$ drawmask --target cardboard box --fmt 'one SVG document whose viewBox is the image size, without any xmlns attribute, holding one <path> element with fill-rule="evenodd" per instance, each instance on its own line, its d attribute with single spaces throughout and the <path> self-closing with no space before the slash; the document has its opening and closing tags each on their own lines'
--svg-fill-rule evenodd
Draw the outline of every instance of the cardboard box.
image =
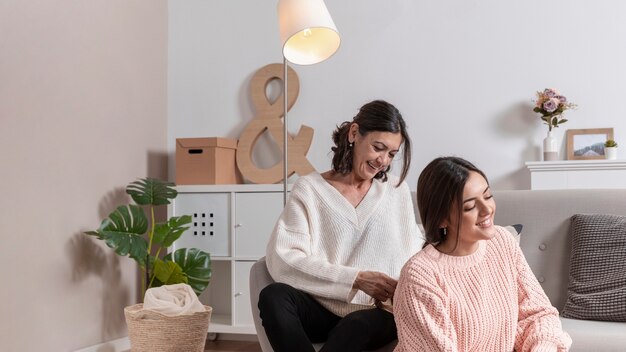
<svg viewBox="0 0 626 352">
<path fill-rule="evenodd" d="M 176 184 L 180 185 L 199 184 L 238 184 L 243 183 L 242 177 L 236 165 L 236 157 L 237 139 L 230 139 L 213 137 L 211 138 L 181 138 L 176 140 Z"/>
</svg>

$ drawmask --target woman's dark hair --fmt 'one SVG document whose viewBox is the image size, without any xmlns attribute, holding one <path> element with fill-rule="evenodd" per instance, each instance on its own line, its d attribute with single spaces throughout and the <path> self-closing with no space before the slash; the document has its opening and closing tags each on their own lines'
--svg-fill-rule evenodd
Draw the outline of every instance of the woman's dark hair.
<svg viewBox="0 0 626 352">
<path fill-rule="evenodd" d="M 353 157 L 352 159 L 353 149 L 348 141 L 348 133 L 352 123 L 358 124 L 359 128 L 359 133 L 364 136 L 371 132 L 383 132 L 400 133 L 404 144 L 403 157 L 403 167 L 398 185 L 399 186 L 407 176 L 411 160 L 411 143 L 406 126 L 401 114 L 397 108 L 388 102 L 381 100 L 376 100 L 362 106 L 357 114 L 352 121 L 346 121 L 339 125 L 332 135 L 335 146 L 330 149 L 334 153 L 332 161 L 332 169 L 336 172 L 343 174 L 349 174 L 352 170 Z M 391 167 L 390 165 L 387 169 L 376 174 L 374 178 L 387 182 L 387 173 Z"/>
<path fill-rule="evenodd" d="M 451 217 L 453 207 L 457 208 L 458 219 L 456 232 L 459 233 L 463 208 L 463 194 L 465 185 L 472 171 L 479 173 L 488 182 L 487 178 L 483 172 L 470 162 L 458 157 L 439 157 L 430 162 L 424 169 L 418 178 L 417 191 L 417 201 L 420 217 L 424 227 L 426 243 L 434 245 L 443 241 L 445 236 L 440 226 L 442 222 Z"/>
</svg>

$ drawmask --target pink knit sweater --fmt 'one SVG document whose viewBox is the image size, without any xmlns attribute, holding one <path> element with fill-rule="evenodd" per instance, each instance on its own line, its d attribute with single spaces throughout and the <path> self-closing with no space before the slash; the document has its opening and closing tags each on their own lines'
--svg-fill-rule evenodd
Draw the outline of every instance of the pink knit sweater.
<svg viewBox="0 0 626 352">
<path fill-rule="evenodd" d="M 394 312 L 397 325 L 399 343 L 394 352 L 439 351 L 567 351 L 571 344 L 571 337 L 562 330 L 557 310 L 552 306 L 526 261 L 518 245 L 506 230 L 498 226 L 496 237 L 487 241 L 480 241 L 478 250 L 469 256 L 451 256 L 440 253 L 431 244 L 412 257 L 403 268 L 394 298 Z"/>
</svg>

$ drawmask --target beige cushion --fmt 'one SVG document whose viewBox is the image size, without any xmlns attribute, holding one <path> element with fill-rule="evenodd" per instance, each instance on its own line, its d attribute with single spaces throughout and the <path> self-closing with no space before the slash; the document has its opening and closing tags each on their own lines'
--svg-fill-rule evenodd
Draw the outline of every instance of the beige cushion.
<svg viewBox="0 0 626 352">
<path fill-rule="evenodd" d="M 624 346 L 626 346 L 626 324 L 617 322 L 612 322 L 596 321 L 561 318 L 562 327 L 564 331 L 568 332 L 573 340 L 572 347 L 570 352 L 586 352 L 593 351 L 597 352 L 606 351 L 624 351 Z"/>
</svg>

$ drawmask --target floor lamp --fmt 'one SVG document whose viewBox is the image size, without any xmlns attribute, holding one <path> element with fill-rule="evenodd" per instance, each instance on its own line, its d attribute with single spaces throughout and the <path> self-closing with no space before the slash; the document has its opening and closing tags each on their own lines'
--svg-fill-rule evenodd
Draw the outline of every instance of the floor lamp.
<svg viewBox="0 0 626 352">
<path fill-rule="evenodd" d="M 326 60 L 336 52 L 340 44 L 340 38 L 335 25 L 327 9 L 323 0 L 279 0 L 277 8 L 278 13 L 279 27 L 283 56 L 283 101 L 284 105 L 283 138 L 284 194 L 284 204 L 286 204 L 288 195 L 288 122 L 287 115 L 288 111 L 287 86 L 287 80 L 288 62 L 300 65 L 312 65 Z"/>
</svg>

